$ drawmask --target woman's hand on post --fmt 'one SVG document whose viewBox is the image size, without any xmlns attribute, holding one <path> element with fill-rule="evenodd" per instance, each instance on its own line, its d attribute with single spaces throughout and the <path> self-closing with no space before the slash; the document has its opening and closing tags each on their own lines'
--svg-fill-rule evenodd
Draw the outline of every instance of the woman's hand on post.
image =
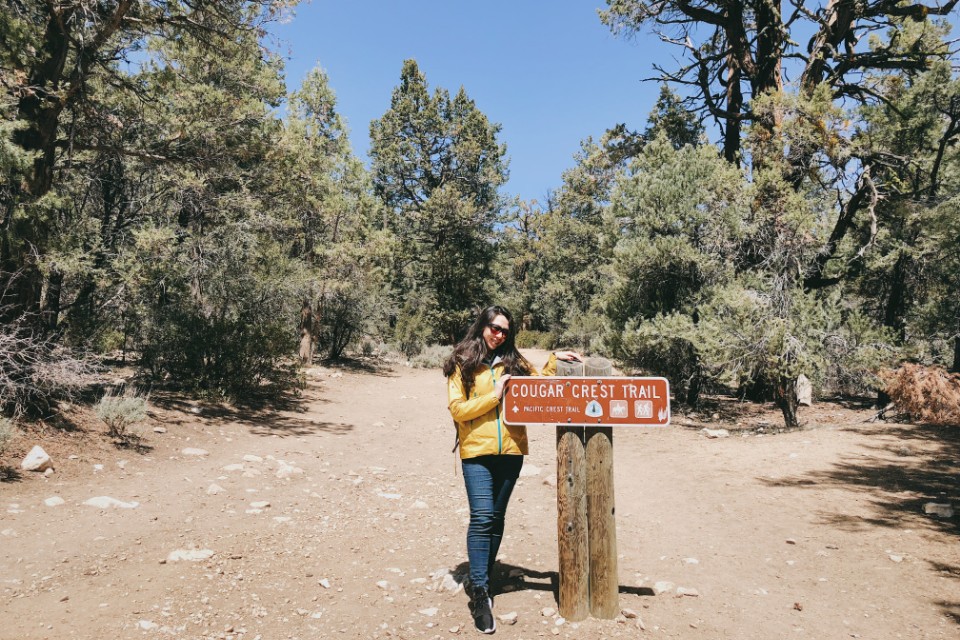
<svg viewBox="0 0 960 640">
<path fill-rule="evenodd" d="M 509 374 L 505 374 L 496 381 L 495 388 L 495 393 L 498 399 L 502 399 L 506 383 L 513 377 Z"/>
<path fill-rule="evenodd" d="M 579 362 L 583 360 L 582 356 L 578 353 L 574 351 L 556 351 L 554 354 L 558 360 L 571 361 Z"/>
</svg>

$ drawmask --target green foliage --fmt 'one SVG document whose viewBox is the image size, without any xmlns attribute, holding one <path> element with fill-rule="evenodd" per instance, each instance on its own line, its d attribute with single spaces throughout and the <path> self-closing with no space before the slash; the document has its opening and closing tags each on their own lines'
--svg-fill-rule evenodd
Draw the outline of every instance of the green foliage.
<svg viewBox="0 0 960 640">
<path fill-rule="evenodd" d="M 552 333 L 545 331 L 521 330 L 517 335 L 515 341 L 517 348 L 531 348 L 548 350 L 554 348 L 556 342 L 555 337 Z"/>
<path fill-rule="evenodd" d="M 644 134 L 646 140 L 652 140 L 662 136 L 669 140 L 675 149 L 679 149 L 686 145 L 697 146 L 704 134 L 704 129 L 694 112 L 685 106 L 680 98 L 665 83 L 660 86 L 660 94 L 648 119 L 649 125 Z"/>
<path fill-rule="evenodd" d="M 147 396 L 134 392 L 121 395 L 115 395 L 108 393 L 102 397 L 95 407 L 96 415 L 108 426 L 108 434 L 121 440 L 125 440 L 131 436 L 130 427 L 146 419 L 147 415 Z"/>
<path fill-rule="evenodd" d="M 452 99 L 447 91 L 438 88 L 431 94 L 415 60 L 404 61 L 400 83 L 394 90 L 389 110 L 371 125 L 371 158 L 375 190 L 387 209 L 386 226 L 398 239 L 390 270 L 397 309 L 396 324 L 399 332 L 412 323 L 428 319 L 432 322 L 418 327 L 425 340 L 453 341 L 457 338 L 465 318 L 489 300 L 486 284 L 493 257 L 494 224 L 498 221 L 502 205 L 497 188 L 506 180 L 505 147 L 496 141 L 500 126 L 489 122 L 462 88 Z M 401 343 L 410 344 L 410 334 L 398 338 Z"/>
<path fill-rule="evenodd" d="M 410 365 L 419 368 L 442 368 L 444 362 L 450 357 L 452 350 L 451 346 L 441 345 L 428 345 L 417 354 L 410 358 Z"/>
</svg>

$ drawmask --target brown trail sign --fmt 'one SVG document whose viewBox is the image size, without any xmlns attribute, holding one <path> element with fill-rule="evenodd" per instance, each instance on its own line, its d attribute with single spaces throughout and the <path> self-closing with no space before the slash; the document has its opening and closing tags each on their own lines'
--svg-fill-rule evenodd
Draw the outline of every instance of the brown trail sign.
<svg viewBox="0 0 960 640">
<path fill-rule="evenodd" d="M 504 394 L 501 415 L 508 425 L 557 425 L 557 485 L 559 578 L 558 597 L 560 615 L 569 620 L 581 620 L 589 616 L 610 620 L 620 613 L 613 475 L 613 426 L 667 426 L 670 421 L 669 383 L 663 378 L 612 377 L 612 364 L 604 358 L 590 358 L 583 362 L 559 361 L 557 377 L 511 377 Z"/>
<path fill-rule="evenodd" d="M 502 412 L 505 422 L 512 425 L 649 426 L 668 426 L 670 417 L 670 401 L 668 380 L 658 377 L 557 377 L 514 377 L 507 383 Z"/>
</svg>

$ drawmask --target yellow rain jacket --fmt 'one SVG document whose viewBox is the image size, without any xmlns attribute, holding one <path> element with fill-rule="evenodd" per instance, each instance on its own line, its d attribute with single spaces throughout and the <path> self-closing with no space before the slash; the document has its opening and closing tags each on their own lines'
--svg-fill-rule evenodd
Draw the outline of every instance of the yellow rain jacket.
<svg viewBox="0 0 960 640">
<path fill-rule="evenodd" d="M 500 403 L 495 394 L 495 383 L 504 373 L 503 364 L 497 363 L 479 370 L 475 375 L 470 398 L 465 397 L 462 375 L 459 367 L 448 379 L 448 405 L 457 428 L 460 446 L 460 457 L 464 459 L 494 454 L 528 455 L 528 444 L 525 426 L 504 425 L 500 410 Z M 555 353 L 551 355 L 541 372 L 534 370 L 531 375 L 555 375 L 557 368 Z"/>
</svg>

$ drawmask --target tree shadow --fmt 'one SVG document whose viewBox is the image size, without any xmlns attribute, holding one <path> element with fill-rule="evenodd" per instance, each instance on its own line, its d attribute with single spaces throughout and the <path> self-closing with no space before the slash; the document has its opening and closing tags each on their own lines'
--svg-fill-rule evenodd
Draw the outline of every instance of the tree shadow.
<svg viewBox="0 0 960 640">
<path fill-rule="evenodd" d="M 252 434 L 264 436 L 299 437 L 323 433 L 342 435 L 350 432 L 355 428 L 352 424 L 313 420 L 309 420 L 299 414 L 306 414 L 309 404 L 328 403 L 318 385 L 311 385 L 302 391 L 287 391 L 279 395 L 252 395 L 232 404 L 217 402 L 199 404 L 190 398 L 170 393 L 160 392 L 151 397 L 151 402 L 160 408 L 194 416 L 197 421 L 205 423 L 224 422 L 233 422 L 249 428 Z"/>
<path fill-rule="evenodd" d="M 870 526 L 897 527 L 922 523 L 930 528 L 960 537 L 957 517 L 945 519 L 923 513 L 927 502 L 955 502 L 960 496 L 960 430 L 919 425 L 874 425 L 870 427 L 847 427 L 846 431 L 884 440 L 866 445 L 875 455 L 849 457 L 825 469 L 815 470 L 802 475 L 772 479 L 759 478 L 768 487 L 843 488 L 868 494 L 875 515 L 869 518 L 833 513 L 821 513 L 822 522 L 843 530 L 856 531 Z"/>
<path fill-rule="evenodd" d="M 23 477 L 19 470 L 15 469 L 17 468 L 0 465 L 0 483 L 10 483 L 22 481 Z"/>
</svg>

